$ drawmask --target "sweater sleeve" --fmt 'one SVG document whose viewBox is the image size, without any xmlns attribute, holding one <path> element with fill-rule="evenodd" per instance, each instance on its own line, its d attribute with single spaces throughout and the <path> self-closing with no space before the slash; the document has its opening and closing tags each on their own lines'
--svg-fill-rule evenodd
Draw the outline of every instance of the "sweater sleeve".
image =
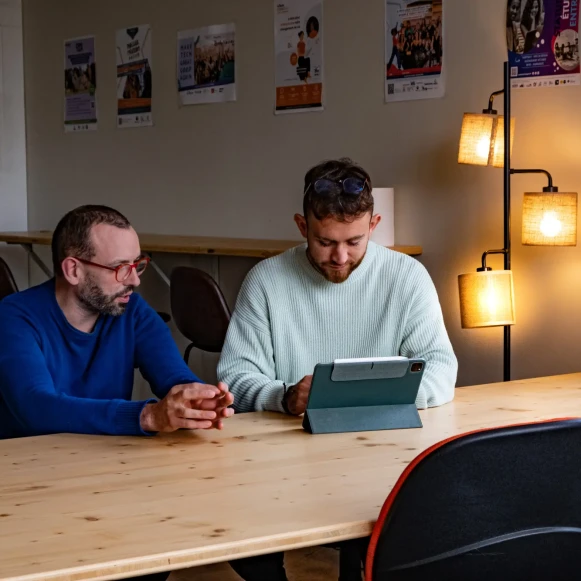
<svg viewBox="0 0 581 581">
<path fill-rule="evenodd" d="M 409 279 L 413 283 L 414 291 L 400 350 L 401 355 L 410 358 L 425 358 L 426 366 L 416 401 L 417 407 L 421 409 L 443 405 L 453 399 L 458 367 L 457 361 L 444 324 L 441 308 L 435 287 L 429 275 L 423 266 L 417 263 L 417 276 Z"/>
<path fill-rule="evenodd" d="M 151 308 L 143 298 L 139 297 L 136 304 L 135 345 L 135 363 L 157 397 L 163 399 L 172 388 L 177 385 L 197 382 L 203 383 L 190 369 L 179 352 L 168 326 L 163 321 L 156 311 Z"/>
<path fill-rule="evenodd" d="M 229 386 L 234 396 L 234 408 L 238 413 L 257 411 L 277 411 L 282 412 L 283 382 L 276 378 L 273 343 L 269 322 L 267 301 L 258 279 L 252 271 L 247 277 L 240 291 L 233 316 L 230 322 L 226 339 L 218 366 L 218 378 Z"/>
<path fill-rule="evenodd" d="M 39 435 L 63 432 L 89 434 L 134 435 L 147 435 L 141 430 L 140 421 L 141 411 L 148 401 L 103 400 L 74 397 L 57 391 L 54 384 L 39 343 L 37 335 L 31 324 L 15 313 L 8 313 L 6 308 L 0 319 L 0 396 L 27 435 Z"/>
</svg>

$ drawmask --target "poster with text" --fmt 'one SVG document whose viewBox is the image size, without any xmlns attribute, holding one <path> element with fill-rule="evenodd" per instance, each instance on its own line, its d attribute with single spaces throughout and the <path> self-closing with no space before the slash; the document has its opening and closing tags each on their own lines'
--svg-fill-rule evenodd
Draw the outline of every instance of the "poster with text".
<svg viewBox="0 0 581 581">
<path fill-rule="evenodd" d="M 95 37 L 86 37 L 65 41 L 65 88 L 64 111 L 64 122 L 65 132 L 75 132 L 97 130 L 96 85 Z"/>
<path fill-rule="evenodd" d="M 118 105 L 117 124 L 118 128 L 128 128 L 152 125 L 152 68 L 151 63 L 152 47 L 151 28 L 148 24 L 119 30 L 116 35 L 117 81 L 117 99 Z"/>
<path fill-rule="evenodd" d="M 235 66 L 235 24 L 230 24 L 212 26 L 178 33 L 178 90 L 181 104 L 186 105 L 232 101 L 236 101 Z"/>
<path fill-rule="evenodd" d="M 415 0 L 385 0 L 385 102 L 440 98 L 445 95 L 445 85 L 443 73 L 443 0 L 426 0 L 419 2 Z"/>
<path fill-rule="evenodd" d="M 581 81 L 579 53 L 579 0 L 507 0 L 506 27 L 507 44 L 511 78 L 511 87 L 517 89 L 537 88 L 542 87 L 579 85 Z"/>
<path fill-rule="evenodd" d="M 283 2 L 275 0 L 275 81 L 276 87 L 275 114 L 299 112 L 321 111 L 323 107 L 324 73 L 323 54 L 323 0 L 287 0 Z"/>
</svg>

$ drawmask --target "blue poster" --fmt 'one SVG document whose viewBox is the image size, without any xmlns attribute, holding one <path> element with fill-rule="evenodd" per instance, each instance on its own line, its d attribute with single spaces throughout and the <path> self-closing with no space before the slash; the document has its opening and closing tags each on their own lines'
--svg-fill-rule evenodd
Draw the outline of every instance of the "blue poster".
<svg viewBox="0 0 581 581">
<path fill-rule="evenodd" d="M 508 53 L 512 80 L 511 87 L 515 89 L 522 88 L 532 88 L 554 86 L 579 85 L 581 80 L 580 73 L 579 46 L 579 0 L 507 0 L 506 30 Z"/>
<path fill-rule="evenodd" d="M 64 118 L 65 132 L 72 132 L 97 130 L 96 84 L 95 37 L 85 37 L 65 41 L 65 95 Z"/>
</svg>

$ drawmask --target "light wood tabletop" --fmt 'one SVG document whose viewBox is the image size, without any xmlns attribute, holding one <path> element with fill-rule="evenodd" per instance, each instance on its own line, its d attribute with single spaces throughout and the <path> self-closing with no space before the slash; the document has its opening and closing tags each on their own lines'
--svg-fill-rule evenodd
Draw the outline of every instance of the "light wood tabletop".
<svg viewBox="0 0 581 581">
<path fill-rule="evenodd" d="M 64 581 L 111 579 L 175 569 L 281 550 L 322 544 L 369 535 L 384 500 L 409 462 L 426 448 L 443 439 L 472 430 L 540 420 L 581 415 L 581 373 L 568 375 L 457 389 L 455 400 L 448 405 L 420 412 L 424 426 L 420 429 L 310 436 L 301 429 L 301 419 L 277 414 L 243 414 L 230 419 L 222 432 L 181 432 L 173 435 L 144 438 L 61 435 L 0 441 L 0 581 Z"/>
<path fill-rule="evenodd" d="M 301 241 L 283 240 L 269 240 L 211 237 L 168 235 L 141 233 L 139 235 L 142 250 L 146 252 L 158 252 L 184 254 L 226 256 L 239 256 L 261 258 L 268 258 L 279 254 L 302 243 Z M 31 231 L 29 232 L 0 232 L 0 242 L 16 244 L 51 245 L 52 231 Z M 393 250 L 413 256 L 418 256 L 422 254 L 422 247 L 414 245 L 391 246 Z"/>
</svg>

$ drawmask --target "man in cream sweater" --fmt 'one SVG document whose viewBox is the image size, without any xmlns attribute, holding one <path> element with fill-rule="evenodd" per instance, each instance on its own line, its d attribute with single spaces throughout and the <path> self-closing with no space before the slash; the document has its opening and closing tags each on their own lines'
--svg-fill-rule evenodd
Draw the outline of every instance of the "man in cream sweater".
<svg viewBox="0 0 581 581">
<path fill-rule="evenodd" d="M 295 215 L 295 222 L 308 243 L 257 264 L 248 275 L 240 291 L 218 368 L 219 379 L 229 385 L 234 396 L 236 412 L 269 410 L 298 415 L 305 411 L 314 365 L 344 358 L 400 356 L 425 358 L 426 366 L 416 403 L 419 408 L 438 406 L 453 400 L 457 372 L 457 361 L 446 331 L 436 290 L 426 269 L 413 258 L 377 245 L 368 239 L 382 217 L 373 214 L 372 184 L 368 173 L 348 158 L 321 163 L 305 175 L 303 215 Z M 282 553 L 233 562 L 232 567 L 247 581 L 263 579 L 286 581 Z M 342 570 L 341 579 L 347 578 Z"/>
</svg>

